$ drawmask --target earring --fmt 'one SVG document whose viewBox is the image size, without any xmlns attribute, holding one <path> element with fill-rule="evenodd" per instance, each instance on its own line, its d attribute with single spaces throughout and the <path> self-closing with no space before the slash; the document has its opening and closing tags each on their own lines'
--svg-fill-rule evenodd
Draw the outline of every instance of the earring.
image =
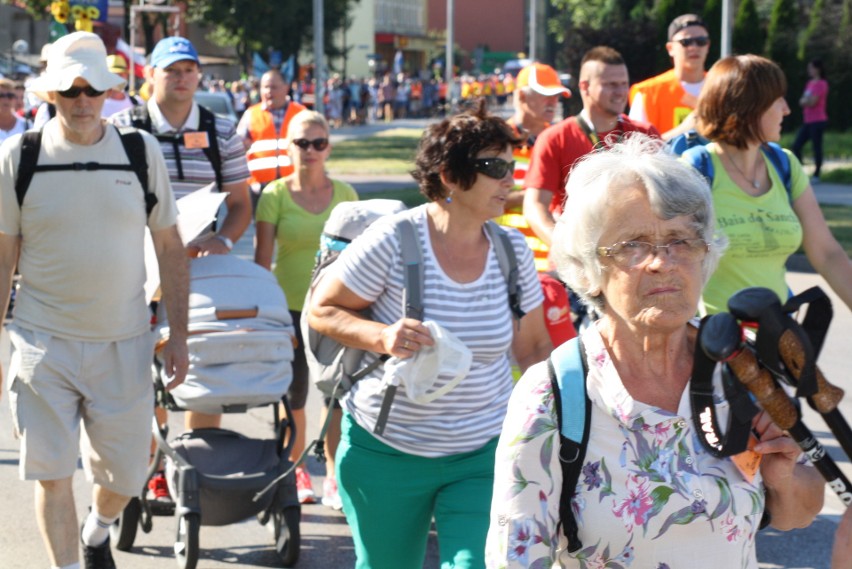
<svg viewBox="0 0 852 569">
<path fill-rule="evenodd" d="M 453 199 L 452 198 L 452 193 L 451 193 L 445 198 L 445 202 L 448 204 L 452 203 Z"/>
</svg>

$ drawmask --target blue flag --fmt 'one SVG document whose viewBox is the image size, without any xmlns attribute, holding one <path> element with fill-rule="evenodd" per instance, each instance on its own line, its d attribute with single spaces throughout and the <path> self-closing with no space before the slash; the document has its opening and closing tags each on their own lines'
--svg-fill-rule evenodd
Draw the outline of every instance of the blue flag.
<svg viewBox="0 0 852 569">
<path fill-rule="evenodd" d="M 260 55 L 256 52 L 254 52 L 252 62 L 255 76 L 259 76 L 265 73 L 269 70 L 269 66 L 263 60 Z"/>
</svg>

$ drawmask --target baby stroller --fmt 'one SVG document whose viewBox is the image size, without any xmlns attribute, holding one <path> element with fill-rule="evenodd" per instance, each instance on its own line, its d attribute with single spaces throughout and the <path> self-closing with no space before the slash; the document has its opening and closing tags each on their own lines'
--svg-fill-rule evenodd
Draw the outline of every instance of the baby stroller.
<svg viewBox="0 0 852 569">
<path fill-rule="evenodd" d="M 232 255 L 215 255 L 192 260 L 189 307 L 189 372 L 184 383 L 168 393 L 164 388 L 165 380 L 155 359 L 154 378 L 158 404 L 170 410 L 189 410 L 207 413 L 244 413 L 252 407 L 272 405 L 274 416 L 274 438 L 255 439 L 227 429 L 197 429 L 168 440 L 168 425 L 154 425 L 153 434 L 158 448 L 148 473 L 149 480 L 165 456 L 166 476 L 174 502 L 165 504 L 148 499 L 144 488 L 140 496 L 133 498 L 111 530 L 112 541 L 119 550 L 130 550 L 139 527 L 150 533 L 153 515 L 174 515 L 177 523 L 175 554 L 180 568 L 195 569 L 199 554 L 199 527 L 229 525 L 256 515 L 262 525 L 272 521 L 276 550 L 285 567 L 291 567 L 299 558 L 301 512 L 289 456 L 290 446 L 283 448 L 283 440 L 294 441 L 294 427 L 280 418 L 278 403 L 283 401 L 287 415 L 291 417 L 285 394 L 291 382 L 294 330 L 284 294 L 273 275 L 262 267 Z M 158 310 L 156 333 L 158 347 L 168 339 L 169 327 L 164 310 Z"/>
</svg>

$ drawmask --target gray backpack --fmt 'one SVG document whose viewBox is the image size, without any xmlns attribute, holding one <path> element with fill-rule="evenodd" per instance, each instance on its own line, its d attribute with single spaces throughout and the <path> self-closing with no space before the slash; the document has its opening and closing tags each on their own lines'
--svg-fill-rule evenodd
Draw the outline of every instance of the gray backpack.
<svg viewBox="0 0 852 569">
<path fill-rule="evenodd" d="M 344 396 L 357 381 L 365 377 L 388 359 L 386 354 L 363 367 L 362 362 L 365 351 L 344 346 L 335 340 L 320 334 L 308 325 L 307 316 L 311 293 L 328 268 L 351 241 L 366 230 L 368 226 L 383 216 L 405 211 L 404 203 L 394 200 L 374 199 L 355 202 L 344 202 L 336 206 L 324 226 L 315 267 L 301 320 L 301 328 L 311 380 L 325 396 L 338 399 Z M 401 245 L 401 259 L 405 269 L 404 283 L 406 300 L 405 317 L 423 320 L 423 282 L 422 255 L 416 229 L 409 219 L 400 216 L 395 226 Z M 485 226 L 494 245 L 501 271 L 507 283 L 510 309 L 517 320 L 524 315 L 520 307 L 521 293 L 518 281 L 518 263 L 509 236 L 496 224 L 490 221 Z M 388 386 L 374 432 L 379 435 L 383 432 L 395 392 L 395 386 Z"/>
</svg>

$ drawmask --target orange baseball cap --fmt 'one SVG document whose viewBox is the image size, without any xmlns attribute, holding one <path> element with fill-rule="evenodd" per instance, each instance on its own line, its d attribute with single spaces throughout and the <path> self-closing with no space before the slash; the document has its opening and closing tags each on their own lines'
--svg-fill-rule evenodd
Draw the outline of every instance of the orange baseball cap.
<svg viewBox="0 0 852 569">
<path fill-rule="evenodd" d="M 545 96 L 551 96 L 561 94 L 565 97 L 571 97 L 571 92 L 567 87 L 563 86 L 556 71 L 551 66 L 540 63 L 534 63 L 525 67 L 519 72 L 516 85 L 518 89 L 528 86 L 534 91 Z"/>
</svg>

